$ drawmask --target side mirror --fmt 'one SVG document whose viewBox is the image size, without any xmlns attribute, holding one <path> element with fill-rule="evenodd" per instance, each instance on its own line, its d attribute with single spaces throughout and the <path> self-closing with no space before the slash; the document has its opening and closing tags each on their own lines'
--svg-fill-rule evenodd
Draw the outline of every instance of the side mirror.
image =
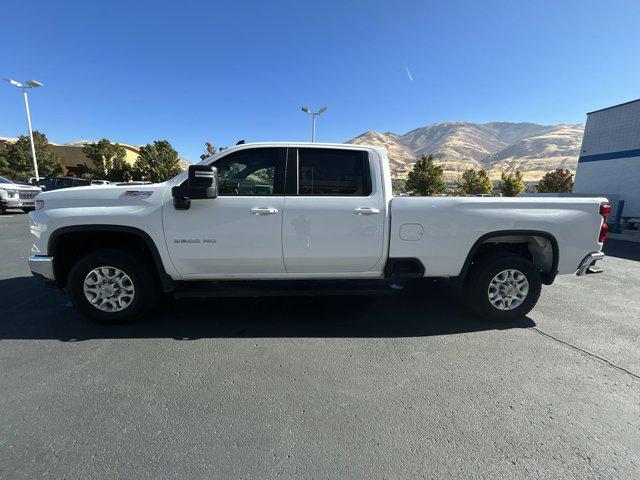
<svg viewBox="0 0 640 480">
<path fill-rule="evenodd" d="M 211 199 L 216 198 L 218 193 L 217 184 L 217 169 L 210 165 L 191 165 L 188 169 L 188 180 L 179 186 L 172 187 L 172 195 L 174 199 L 174 207 L 179 210 L 186 210 L 190 208 L 191 200 L 196 199 Z"/>
</svg>

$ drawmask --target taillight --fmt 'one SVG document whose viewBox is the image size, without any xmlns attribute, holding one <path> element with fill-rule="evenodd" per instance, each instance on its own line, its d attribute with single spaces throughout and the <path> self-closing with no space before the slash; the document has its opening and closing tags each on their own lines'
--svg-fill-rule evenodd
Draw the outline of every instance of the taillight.
<svg viewBox="0 0 640 480">
<path fill-rule="evenodd" d="M 600 207 L 600 214 L 603 219 L 601 229 L 599 235 L 599 243 L 604 243 L 606 235 L 608 231 L 608 226 L 606 222 L 607 218 L 611 213 L 611 204 L 602 204 Z"/>
</svg>

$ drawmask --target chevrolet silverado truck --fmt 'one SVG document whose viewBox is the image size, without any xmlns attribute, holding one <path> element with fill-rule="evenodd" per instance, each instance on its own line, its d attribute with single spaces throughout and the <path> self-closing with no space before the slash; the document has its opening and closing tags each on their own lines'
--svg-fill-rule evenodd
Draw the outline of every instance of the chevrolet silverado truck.
<svg viewBox="0 0 640 480">
<path fill-rule="evenodd" d="M 5 214 L 8 209 L 21 209 L 26 212 L 33 211 L 35 203 L 35 196 L 43 190 L 33 186 L 17 183 L 0 176 L 0 214 Z"/>
<path fill-rule="evenodd" d="M 36 210 L 29 214 L 33 246 L 29 262 L 32 273 L 69 292 L 74 307 L 87 317 L 106 324 L 132 320 L 149 312 L 163 294 L 179 296 L 255 295 L 286 291 L 345 292 L 401 286 L 408 279 L 443 278 L 461 287 L 471 305 L 481 316 L 497 321 L 511 321 L 526 315 L 538 301 L 542 284 L 551 285 L 558 274 L 598 273 L 610 207 L 605 198 L 393 197 L 386 149 L 369 146 L 310 143 L 253 143 L 227 149 L 163 183 L 142 185 L 110 185 L 45 192 L 36 196 Z"/>
</svg>

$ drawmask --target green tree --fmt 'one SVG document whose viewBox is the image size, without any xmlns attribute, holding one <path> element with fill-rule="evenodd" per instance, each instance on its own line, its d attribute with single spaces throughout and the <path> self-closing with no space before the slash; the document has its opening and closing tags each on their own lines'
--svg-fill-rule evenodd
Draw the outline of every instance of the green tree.
<svg viewBox="0 0 640 480">
<path fill-rule="evenodd" d="M 134 169 L 131 165 L 125 161 L 121 162 L 116 162 L 113 166 L 108 175 L 106 179 L 112 182 L 129 182 L 133 179 Z"/>
<path fill-rule="evenodd" d="M 573 184 L 573 174 L 567 169 L 563 169 L 559 168 L 554 171 L 547 172 L 540 181 L 537 186 L 537 191 L 540 193 L 556 193 L 571 192 Z"/>
<path fill-rule="evenodd" d="M 112 143 L 107 139 L 103 139 L 96 143 L 88 144 L 83 147 L 83 153 L 93 162 L 94 166 L 90 169 L 89 174 L 92 178 L 117 182 L 125 182 L 131 180 L 132 175 L 131 168 L 126 162 L 126 150 L 119 143 Z"/>
<path fill-rule="evenodd" d="M 159 140 L 152 144 L 148 144 L 140 148 L 140 152 L 133 169 L 133 179 L 138 180 L 149 181 L 155 183 L 165 181 L 173 177 L 182 171 L 178 162 L 178 153 L 167 140 Z"/>
<path fill-rule="evenodd" d="M 412 169 L 408 174 L 405 186 L 407 190 L 422 196 L 431 196 L 437 193 L 443 193 L 446 186 L 443 177 L 443 168 L 435 165 L 432 155 L 427 156 L 423 155 L 414 165 Z"/>
<path fill-rule="evenodd" d="M 478 171 L 472 169 L 468 169 L 463 173 L 461 178 L 457 183 L 456 194 L 468 195 L 491 194 L 493 184 L 489 177 L 487 171 L 482 169 Z"/>
<path fill-rule="evenodd" d="M 516 197 L 520 195 L 525 189 L 525 185 L 522 180 L 523 176 L 522 172 L 516 170 L 515 174 L 508 174 L 505 172 L 502 173 L 499 188 L 503 196 L 508 197 Z"/>
<path fill-rule="evenodd" d="M 85 163 L 80 163 L 75 165 L 75 173 L 78 178 L 88 179 L 92 179 L 94 178 L 90 170 Z"/>
<path fill-rule="evenodd" d="M 0 170 L 2 174 L 15 179 L 25 179 L 35 175 L 33 164 L 30 140 L 28 135 L 22 135 L 13 143 L 5 142 L 5 148 L 0 151 Z M 52 150 L 45 134 L 34 130 L 33 135 L 39 174 L 40 178 L 53 175 L 57 176 L 66 174 L 66 168 L 57 154 Z"/>
<path fill-rule="evenodd" d="M 393 193 L 397 195 L 400 194 L 406 194 L 406 179 L 396 178 L 397 179 L 392 179 L 392 189 Z"/>
</svg>

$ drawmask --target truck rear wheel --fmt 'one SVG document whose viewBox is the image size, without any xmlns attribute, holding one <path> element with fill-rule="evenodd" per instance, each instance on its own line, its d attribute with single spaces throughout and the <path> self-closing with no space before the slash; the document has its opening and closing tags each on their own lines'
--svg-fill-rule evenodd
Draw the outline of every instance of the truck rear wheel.
<svg viewBox="0 0 640 480">
<path fill-rule="evenodd" d="M 75 263 L 70 272 L 68 282 L 70 296 L 74 307 L 87 317 L 99 323 L 112 324 L 126 323 L 138 319 L 149 311 L 155 304 L 158 298 L 157 284 L 150 268 L 132 253 L 126 250 L 109 248 L 91 252 Z"/>
<path fill-rule="evenodd" d="M 472 268 L 466 288 L 469 306 L 482 317 L 491 321 L 502 322 L 510 322 L 526 316 L 533 308 L 537 302 L 541 292 L 541 281 L 540 276 L 534 265 L 527 259 L 519 255 L 504 253 L 495 253 L 480 258 Z"/>
</svg>

